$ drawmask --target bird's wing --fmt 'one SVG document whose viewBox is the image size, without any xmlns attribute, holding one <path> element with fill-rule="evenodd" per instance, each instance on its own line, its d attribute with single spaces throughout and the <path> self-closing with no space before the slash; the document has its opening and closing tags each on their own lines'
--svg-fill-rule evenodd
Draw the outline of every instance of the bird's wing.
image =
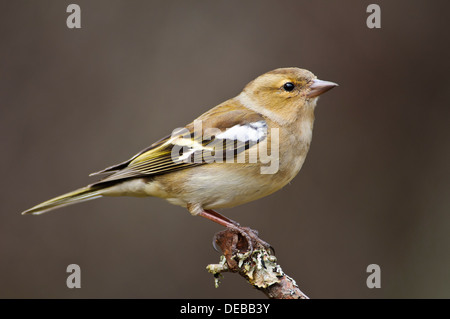
<svg viewBox="0 0 450 319">
<path fill-rule="evenodd" d="M 172 134 L 160 140 L 137 154 L 127 161 L 107 168 L 91 175 L 106 173 L 112 174 L 92 185 L 138 177 L 142 177 L 163 174 L 178 170 L 214 162 L 224 162 L 234 158 L 239 154 L 267 138 L 267 124 L 263 117 L 256 113 L 234 108 L 232 110 L 223 106 L 218 109 L 212 109 L 184 128 L 174 130 Z"/>
</svg>

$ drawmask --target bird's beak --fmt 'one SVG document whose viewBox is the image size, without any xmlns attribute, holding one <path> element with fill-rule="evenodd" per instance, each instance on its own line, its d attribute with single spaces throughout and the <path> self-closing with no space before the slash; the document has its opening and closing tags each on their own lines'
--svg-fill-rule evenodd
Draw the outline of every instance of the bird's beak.
<svg viewBox="0 0 450 319">
<path fill-rule="evenodd" d="M 318 79 L 314 79 L 311 84 L 309 88 L 310 88 L 310 90 L 307 95 L 308 98 L 313 98 L 318 96 L 335 87 L 339 85 L 333 82 L 320 80 Z"/>
</svg>

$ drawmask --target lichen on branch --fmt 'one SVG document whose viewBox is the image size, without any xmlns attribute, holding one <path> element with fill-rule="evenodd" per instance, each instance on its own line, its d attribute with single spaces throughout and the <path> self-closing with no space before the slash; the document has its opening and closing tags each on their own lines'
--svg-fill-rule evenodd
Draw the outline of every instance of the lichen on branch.
<svg viewBox="0 0 450 319">
<path fill-rule="evenodd" d="M 242 228 L 239 230 L 229 228 L 215 235 L 215 243 L 221 249 L 223 253 L 218 264 L 211 264 L 206 267 L 208 271 L 214 275 L 216 288 L 218 286 L 223 272 L 231 272 L 238 273 L 248 281 L 252 286 L 266 294 L 269 298 L 276 299 L 309 299 L 299 288 L 293 279 L 283 272 L 281 266 L 277 263 L 277 259 L 270 248 L 266 247 L 265 242 L 257 237 L 257 232 L 246 227 L 247 234 L 242 234 Z"/>
</svg>

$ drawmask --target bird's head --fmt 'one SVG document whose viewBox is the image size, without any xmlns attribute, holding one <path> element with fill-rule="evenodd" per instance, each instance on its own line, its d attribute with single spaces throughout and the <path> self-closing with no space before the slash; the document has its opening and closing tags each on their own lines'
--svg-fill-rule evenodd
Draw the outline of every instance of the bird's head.
<svg viewBox="0 0 450 319">
<path fill-rule="evenodd" d="M 314 110 L 318 96 L 338 85 L 333 82 L 319 80 L 314 74 L 307 70 L 294 67 L 290 68 L 281 68 L 265 73 L 249 83 L 246 86 L 241 94 L 259 108 L 263 108 L 276 114 L 282 117 L 292 117 L 302 111 Z"/>
</svg>

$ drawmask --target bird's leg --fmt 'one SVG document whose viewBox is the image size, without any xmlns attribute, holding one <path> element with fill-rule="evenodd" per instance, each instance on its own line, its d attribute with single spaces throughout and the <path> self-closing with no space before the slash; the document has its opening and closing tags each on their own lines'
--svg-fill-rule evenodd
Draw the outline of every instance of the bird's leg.
<svg viewBox="0 0 450 319">
<path fill-rule="evenodd" d="M 232 220 L 225 216 L 213 210 L 208 209 L 199 214 L 201 215 L 201 216 L 211 220 L 222 225 L 223 226 L 233 228 L 229 225 L 240 227 L 240 224 L 233 220 Z"/>
<path fill-rule="evenodd" d="M 224 216 L 213 210 L 207 209 L 209 210 L 202 210 L 198 215 L 208 219 L 228 228 L 229 228 L 235 231 L 245 238 L 248 244 L 248 251 L 253 252 L 253 246 L 252 241 L 258 243 L 264 247 L 268 249 L 272 249 L 271 245 L 266 242 L 262 240 L 258 237 L 258 231 L 245 227 L 240 226 L 240 224 Z"/>
</svg>

